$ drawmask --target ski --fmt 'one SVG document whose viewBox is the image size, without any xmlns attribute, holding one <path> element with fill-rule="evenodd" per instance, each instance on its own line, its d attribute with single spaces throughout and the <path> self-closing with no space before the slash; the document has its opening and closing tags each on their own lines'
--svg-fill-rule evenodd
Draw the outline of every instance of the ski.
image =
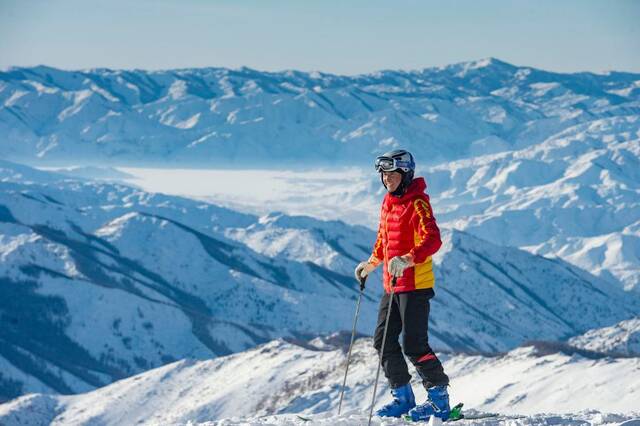
<svg viewBox="0 0 640 426">
<path fill-rule="evenodd" d="M 458 403 L 458 404 L 454 406 L 451 410 L 448 421 L 455 421 L 460 419 L 463 418 L 462 410 L 463 404 L 464 403 Z"/>
<path fill-rule="evenodd" d="M 449 418 L 445 422 L 453 422 L 461 420 L 477 420 L 496 417 L 501 415 L 497 413 L 486 413 L 468 414 L 464 414 L 462 411 L 463 403 L 459 403 L 452 408 Z M 422 421 L 413 421 L 409 415 L 406 415 L 403 417 L 405 421 L 413 423 L 418 423 Z"/>
</svg>

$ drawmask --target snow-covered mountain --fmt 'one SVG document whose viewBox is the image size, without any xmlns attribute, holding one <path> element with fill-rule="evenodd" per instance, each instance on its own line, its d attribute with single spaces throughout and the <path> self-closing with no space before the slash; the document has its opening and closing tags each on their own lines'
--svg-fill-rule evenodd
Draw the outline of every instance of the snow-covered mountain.
<svg viewBox="0 0 640 426">
<path fill-rule="evenodd" d="M 595 351 L 614 353 L 630 356 L 640 356 L 640 318 L 636 318 L 625 320 L 612 326 L 591 330 L 584 334 L 570 339 L 569 343 L 577 347 Z"/>
<path fill-rule="evenodd" d="M 496 245 L 465 233 L 444 231 L 444 245 L 434 258 L 437 277 L 442 285 L 437 286 L 438 297 L 432 301 L 435 307 L 430 321 L 435 325 L 431 330 L 431 337 L 435 347 L 452 350 L 468 350 L 493 352 L 515 347 L 529 338 L 562 339 L 574 334 L 578 328 L 592 329 L 594 321 L 600 321 L 583 309 L 591 310 L 595 302 L 598 306 L 595 311 L 608 310 L 614 315 L 616 302 L 608 297 L 618 298 L 634 305 L 639 299 L 634 295 L 630 297 L 613 286 L 561 261 L 532 255 L 524 251 Z M 340 222 L 321 222 L 305 217 L 290 217 L 280 214 L 263 216 L 259 222 L 243 229 L 231 229 L 226 236 L 245 242 L 253 249 L 263 254 L 303 260 L 321 258 L 319 244 L 331 244 L 331 226 Z M 493 338 L 499 334 L 504 341 L 498 342 Z M 633 307 L 627 313 L 633 317 Z M 309 233 L 310 228 L 315 230 L 315 235 Z M 477 316 L 485 317 L 479 322 Z M 374 239 L 373 232 L 368 240 Z"/>
<path fill-rule="evenodd" d="M 599 119 L 570 127 L 535 145 L 494 154 L 479 155 L 471 159 L 457 160 L 420 168 L 419 174 L 426 176 L 436 216 L 443 226 L 462 230 L 497 244 L 517 247 L 541 255 L 559 258 L 630 290 L 640 291 L 640 141 L 640 114 Z M 126 169 L 138 177 L 142 186 L 206 199 L 245 210 L 262 213 L 277 210 L 375 227 L 379 213 L 379 202 L 383 189 L 373 169 L 333 169 L 320 171 L 171 170 Z"/>
<path fill-rule="evenodd" d="M 623 72 L 562 74 L 515 66 L 493 58 L 416 71 L 386 71 L 350 77 L 314 72 L 262 72 L 246 68 L 236 70 L 212 68 L 157 71 L 96 69 L 81 71 L 65 71 L 48 67 L 10 68 L 0 73 L 0 155 L 10 159 L 66 163 L 72 159 L 83 164 L 119 163 L 196 164 L 221 167 L 262 165 L 276 168 L 284 164 L 306 167 L 310 164 L 369 164 L 369 156 L 399 145 L 412 150 L 423 164 L 527 147 L 542 142 L 550 136 L 603 118 L 637 116 L 640 112 L 640 75 Z M 629 132 L 635 133 L 638 124 L 626 123 Z"/>
<path fill-rule="evenodd" d="M 349 165 L 369 163 L 375 154 L 399 146 L 411 149 L 427 176 L 439 220 L 444 226 L 463 230 L 497 244 L 517 247 L 549 257 L 557 257 L 630 290 L 640 290 L 640 74 L 617 72 L 564 74 L 511 65 L 493 58 L 416 71 L 387 71 L 351 77 L 290 71 L 277 73 L 207 68 L 148 72 L 108 70 L 64 71 L 46 67 L 12 68 L 0 73 L 0 156 L 68 166 L 82 164 L 181 165 L 227 168 L 259 166 L 269 168 Z M 287 207 L 299 214 L 347 220 L 368 226 L 375 222 L 378 201 L 371 197 L 371 184 L 367 181 L 335 193 L 324 193 L 317 203 L 307 203 L 312 196 L 296 193 Z M 264 212 L 266 204 L 251 194 L 242 201 L 232 192 L 231 206 L 243 201 Z"/>
<path fill-rule="evenodd" d="M 235 352 L 276 337 L 323 333 L 349 327 L 352 313 L 344 307 L 353 303 L 357 291 L 350 276 L 317 264 L 267 257 L 224 237 L 216 228 L 247 227 L 258 218 L 189 200 L 146 193 L 130 187 L 81 181 L 3 163 L 0 188 L 1 306 L 3 321 L 10 325 L 1 329 L 0 361 L 3 367 L 0 382 L 4 398 L 17 392 L 39 390 L 65 393 L 83 391 L 173 360 L 189 357 L 204 358 Z M 366 296 L 361 331 L 369 331 L 374 315 L 373 291 Z M 351 227 L 351 233 L 337 237 L 356 241 L 371 231 Z"/>
<path fill-rule="evenodd" d="M 557 135 L 538 145 L 520 150 L 443 163 L 432 167 L 421 167 L 418 174 L 425 176 L 436 217 L 442 226 L 461 230 L 500 245 L 508 245 L 546 256 L 559 258 L 616 284 L 621 288 L 640 291 L 640 174 L 640 136 L 621 130 L 615 118 L 603 120 L 570 136 Z M 373 168 L 361 169 L 357 168 L 301 171 L 243 170 L 175 170 L 126 168 L 136 178 L 129 181 L 151 190 L 162 190 L 205 200 L 260 215 L 276 210 L 291 214 L 343 221 L 375 228 L 378 222 L 380 201 L 384 190 Z M 639 118 L 628 117 L 623 122 L 640 122 Z"/>
<path fill-rule="evenodd" d="M 354 346 L 341 417 L 337 415 L 337 408 L 346 359 L 346 348 L 336 348 L 319 339 L 310 342 L 298 344 L 277 340 L 245 352 L 205 361 L 182 360 L 115 383 L 92 392 L 73 396 L 31 394 L 0 406 L 0 423 L 8 425 L 77 425 L 99 423 L 105 425 L 138 424 L 196 424 L 226 419 L 215 424 L 225 425 L 282 424 L 308 424 L 299 415 L 311 420 L 311 424 L 336 425 L 365 425 L 372 395 L 376 358 L 370 339 L 358 339 Z M 640 358 L 603 358 L 592 359 L 560 352 L 541 354 L 532 346 L 526 346 L 497 357 L 441 354 L 446 370 L 452 377 L 450 392 L 452 403 L 463 401 L 468 409 L 511 415 L 505 419 L 522 424 L 575 424 L 581 420 L 590 420 L 597 424 L 618 423 L 639 416 L 638 403 Z M 377 397 L 378 405 L 389 399 L 387 386 L 383 382 Z M 406 424 L 402 420 L 374 418 L 374 425 Z M 416 379 L 413 388 L 418 399 L 425 399 L 425 391 Z"/>
<path fill-rule="evenodd" d="M 452 162 L 429 168 L 426 172 L 440 221 L 446 226 L 464 230 L 496 244 L 513 246 L 550 257 L 558 257 L 613 282 L 619 282 L 627 290 L 640 289 L 640 115 L 597 120 L 568 129 L 537 145 L 520 150 Z"/>
<path fill-rule="evenodd" d="M 366 258 L 376 235 L 367 228 L 276 214 L 258 217 L 188 199 L 149 193 L 119 184 L 80 180 L 11 163 L 0 162 L 0 314 L 6 326 L 0 328 L 0 395 L 4 400 L 27 392 L 77 393 L 182 358 L 209 358 L 240 351 L 278 337 L 296 338 L 350 329 L 357 291 L 351 272 L 358 260 Z M 633 317 L 640 308 L 640 302 L 619 289 L 561 261 L 546 259 L 517 249 L 497 246 L 459 231 L 445 233 L 445 243 L 436 259 L 439 296 L 433 300 L 432 343 L 438 349 L 496 352 L 506 350 L 532 339 L 565 339 Z M 358 332 L 371 334 L 380 287 L 379 276 L 373 276 L 364 297 Z"/>
<path fill-rule="evenodd" d="M 603 424 L 625 421 L 638 405 L 640 281 L 640 74 L 552 73 L 490 59 L 410 72 L 388 71 L 352 77 L 296 72 L 265 73 L 248 69 L 192 69 L 149 72 L 108 70 L 64 71 L 46 67 L 0 70 L 0 158 L 65 167 L 59 175 L 0 160 L 0 402 L 31 392 L 37 393 L 0 405 L 0 424 L 153 423 L 224 420 L 220 424 L 296 424 L 299 412 L 318 424 L 362 424 L 376 358 L 367 339 L 358 342 L 344 417 L 334 416 L 345 353 L 327 340 L 306 338 L 350 329 L 358 289 L 351 275 L 355 264 L 368 256 L 372 242 L 382 193 L 377 176 L 349 166 L 369 164 L 375 154 L 400 146 L 412 150 L 427 181 L 438 221 L 443 229 L 444 245 L 435 259 L 437 284 L 430 325 L 431 344 L 440 351 L 453 380 L 452 396 L 474 408 L 511 414 L 564 413 L 503 420 L 525 424 L 589 422 Z M 163 167 L 204 166 L 219 174 L 205 185 L 224 188 L 224 195 L 205 193 L 201 200 L 164 195 L 113 181 L 138 177 L 104 165 L 155 165 Z M 358 327 L 359 334 L 371 334 L 380 290 L 379 273 L 369 279 Z M 609 358 L 583 351 L 553 352 L 568 346 L 518 347 L 531 339 L 566 341 L 578 348 L 631 358 Z M 254 166 L 272 168 L 273 180 L 263 180 L 261 170 L 244 177 L 242 169 Z M 322 181 L 305 169 L 312 164 L 325 169 Z M 240 410 L 251 417 L 235 418 Z"/>
</svg>

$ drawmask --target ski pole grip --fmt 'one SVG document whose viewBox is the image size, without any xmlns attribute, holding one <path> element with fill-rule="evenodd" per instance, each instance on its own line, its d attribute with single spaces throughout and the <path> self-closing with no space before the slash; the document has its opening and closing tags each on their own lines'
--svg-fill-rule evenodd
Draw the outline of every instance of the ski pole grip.
<svg viewBox="0 0 640 426">
<path fill-rule="evenodd" d="M 365 290 L 365 285 L 367 277 L 367 276 L 363 277 L 360 277 L 358 281 L 359 281 L 360 289 L 361 292 Z"/>
</svg>

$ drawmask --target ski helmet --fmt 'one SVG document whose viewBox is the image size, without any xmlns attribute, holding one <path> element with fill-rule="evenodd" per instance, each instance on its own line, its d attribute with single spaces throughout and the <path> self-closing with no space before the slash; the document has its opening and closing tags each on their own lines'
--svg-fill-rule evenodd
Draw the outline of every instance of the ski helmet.
<svg viewBox="0 0 640 426">
<path fill-rule="evenodd" d="M 402 174 L 402 181 L 398 187 L 391 195 L 399 197 L 403 195 L 409 185 L 413 180 L 415 168 L 415 162 L 411 153 L 402 149 L 394 150 L 377 157 L 374 163 L 376 171 L 380 173 L 381 180 L 385 188 L 382 172 L 396 171 Z"/>
</svg>

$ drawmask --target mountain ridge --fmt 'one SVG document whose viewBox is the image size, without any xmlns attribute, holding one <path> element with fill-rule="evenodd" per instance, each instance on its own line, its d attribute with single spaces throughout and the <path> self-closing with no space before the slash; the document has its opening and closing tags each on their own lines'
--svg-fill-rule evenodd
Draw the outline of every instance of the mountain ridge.
<svg viewBox="0 0 640 426">
<path fill-rule="evenodd" d="M 186 359 L 151 370 L 91 392 L 67 397 L 37 394 L 28 395 L 0 406 L 0 420 L 18 424 L 28 416 L 39 424 L 82 424 L 98 418 L 106 425 L 115 425 L 133 421 L 142 424 L 213 424 L 217 421 L 232 424 L 301 424 L 305 421 L 288 415 L 297 414 L 323 424 L 362 424 L 365 419 L 373 385 L 376 356 L 370 339 L 362 338 L 355 341 L 344 398 L 343 416 L 336 416 L 346 352 L 319 338 L 299 345 L 279 339 L 244 352 L 212 360 Z M 549 351 L 542 353 L 534 346 L 523 346 L 495 357 L 472 355 L 438 354 L 452 378 L 450 393 L 453 402 L 463 401 L 469 412 L 497 412 L 503 415 L 514 415 L 523 422 L 522 416 L 553 411 L 552 422 L 559 423 L 559 414 L 566 414 L 568 424 L 577 412 L 593 413 L 594 407 L 603 412 L 623 412 L 626 417 L 634 418 L 633 393 L 639 388 L 633 377 L 638 365 L 638 358 L 586 358 L 580 355 Z M 413 386 L 418 401 L 425 397 L 425 392 L 414 373 Z M 388 389 L 386 383 L 381 383 L 377 397 L 378 405 L 387 399 Z M 631 391 L 620 395 L 606 390 L 611 383 Z M 252 398 L 246 398 L 247 388 L 251 388 Z M 606 415 L 620 421 L 620 415 Z M 530 424 L 540 424 L 534 417 Z M 520 380 L 512 381 L 515 373 Z M 279 415 L 282 423 L 274 422 Z"/>
<path fill-rule="evenodd" d="M 0 128 L 6 136 L 0 143 L 0 153 L 11 160 L 67 163 L 71 157 L 84 163 L 209 165 L 219 164 L 251 166 L 272 164 L 274 157 L 281 164 L 363 164 L 363 153 L 375 154 L 400 146 L 411 149 L 423 163 L 435 163 L 469 157 L 480 147 L 497 152 L 532 145 L 570 126 L 604 117 L 640 113 L 640 74 L 561 74 L 510 65 L 498 60 L 483 60 L 415 71 L 386 71 L 350 77 L 321 73 L 289 71 L 274 73 L 245 69 L 206 68 L 160 71 L 64 71 L 53 68 L 17 68 L 0 74 Z"/>
</svg>

